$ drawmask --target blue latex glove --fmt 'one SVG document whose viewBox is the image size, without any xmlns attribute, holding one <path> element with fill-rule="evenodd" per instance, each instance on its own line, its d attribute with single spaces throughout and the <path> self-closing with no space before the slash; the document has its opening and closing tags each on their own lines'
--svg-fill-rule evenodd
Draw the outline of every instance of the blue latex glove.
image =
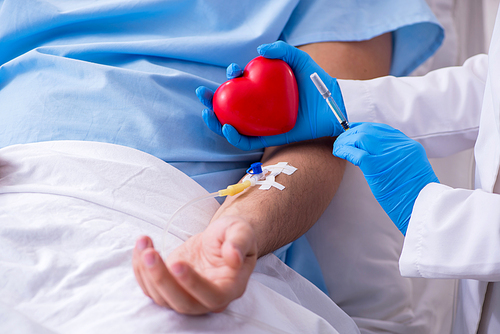
<svg viewBox="0 0 500 334">
<path fill-rule="evenodd" d="M 196 93 L 201 102 L 209 109 L 203 109 L 202 116 L 209 129 L 223 136 L 233 145 L 244 150 L 260 149 L 264 147 L 283 145 L 294 142 L 329 136 L 337 136 L 344 131 L 329 108 L 326 102 L 317 89 L 310 78 L 311 73 L 317 72 L 329 90 L 342 112 L 346 115 L 343 99 L 336 79 L 329 75 L 313 61 L 308 54 L 296 48 L 281 41 L 275 43 L 258 46 L 258 53 L 267 58 L 284 60 L 292 69 L 297 80 L 299 95 L 299 107 L 297 120 L 293 129 L 286 133 L 272 136 L 251 137 L 240 135 L 234 127 L 228 124 L 222 126 L 213 111 L 212 103 L 213 91 L 203 86 L 197 88 Z M 243 71 L 237 64 L 231 64 L 227 69 L 227 78 L 231 79 L 242 75 Z"/>
<path fill-rule="evenodd" d="M 350 162 L 355 165 L 360 167 L 375 197 L 385 211 L 401 232 L 405 236 L 416 198 L 422 189 L 431 182 L 440 183 L 428 160 L 424 149 L 421 144 L 409 138 L 401 132 L 385 124 L 369 123 L 356 123 L 351 125 L 351 129 L 340 135 L 334 145 L 333 154 Z"/>
</svg>

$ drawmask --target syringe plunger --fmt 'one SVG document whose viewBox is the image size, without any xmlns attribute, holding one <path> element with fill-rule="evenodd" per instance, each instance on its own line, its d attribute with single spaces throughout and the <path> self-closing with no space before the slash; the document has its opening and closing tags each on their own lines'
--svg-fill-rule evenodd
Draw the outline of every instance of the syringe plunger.
<svg viewBox="0 0 500 334">
<path fill-rule="evenodd" d="M 312 74 L 311 73 L 310 77 L 313 82 L 318 90 L 325 100 L 340 124 L 344 130 L 349 130 L 350 126 L 347 120 L 340 109 L 331 95 L 331 93 L 316 72 Z"/>
<path fill-rule="evenodd" d="M 329 97 L 331 94 L 327 87 L 326 86 L 320 78 L 318 74 L 315 71 L 310 77 L 313 82 L 320 93 L 325 99 Z"/>
</svg>

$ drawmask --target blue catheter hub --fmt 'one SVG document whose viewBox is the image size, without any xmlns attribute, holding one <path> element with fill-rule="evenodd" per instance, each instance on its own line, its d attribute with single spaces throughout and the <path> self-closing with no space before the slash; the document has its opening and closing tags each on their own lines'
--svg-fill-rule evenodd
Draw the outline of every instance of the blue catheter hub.
<svg viewBox="0 0 500 334">
<path fill-rule="evenodd" d="M 249 174 L 261 174 L 262 172 L 262 163 L 258 162 L 254 163 L 252 163 L 250 167 L 246 172 Z"/>
</svg>

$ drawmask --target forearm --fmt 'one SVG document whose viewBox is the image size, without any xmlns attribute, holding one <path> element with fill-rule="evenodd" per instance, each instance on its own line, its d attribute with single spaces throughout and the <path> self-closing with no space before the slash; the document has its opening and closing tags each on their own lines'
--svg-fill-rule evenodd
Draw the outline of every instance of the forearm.
<svg viewBox="0 0 500 334">
<path fill-rule="evenodd" d="M 334 157 L 331 153 L 333 138 L 326 138 L 319 140 L 302 142 L 266 150 L 262 160 L 264 166 L 284 161 L 297 168 L 296 172 L 291 175 L 279 174 L 275 180 L 286 187 L 281 191 L 275 188 L 264 190 L 253 187 L 238 195 L 227 198 L 213 219 L 228 215 L 233 215 L 241 217 L 251 224 L 257 237 L 258 251 L 260 257 L 296 239 L 308 230 L 317 220 L 330 202 L 340 183 L 345 166 L 344 161 Z"/>
</svg>

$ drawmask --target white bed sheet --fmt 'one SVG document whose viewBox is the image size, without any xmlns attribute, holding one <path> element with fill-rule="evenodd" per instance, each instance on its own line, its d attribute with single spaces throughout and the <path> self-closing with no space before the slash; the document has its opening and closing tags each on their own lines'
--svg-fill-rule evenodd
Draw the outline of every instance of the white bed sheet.
<svg viewBox="0 0 500 334">
<path fill-rule="evenodd" d="M 0 333 L 278 333 L 359 333 L 352 320 L 322 292 L 272 255 L 261 258 L 244 295 L 230 305 L 228 312 L 201 316 L 184 316 L 156 305 L 143 294 L 134 277 L 131 264 L 132 252 L 137 236 L 145 234 L 151 236 L 156 246 L 160 246 L 163 227 L 173 211 L 189 200 L 207 193 L 204 189 L 184 174 L 160 160 L 139 151 L 115 145 L 89 142 L 62 141 L 11 146 L 0 150 Z M 214 198 L 197 203 L 183 219 L 174 221 L 168 239 L 171 249 L 181 244 L 183 238 L 202 231 L 219 205 Z"/>
</svg>

